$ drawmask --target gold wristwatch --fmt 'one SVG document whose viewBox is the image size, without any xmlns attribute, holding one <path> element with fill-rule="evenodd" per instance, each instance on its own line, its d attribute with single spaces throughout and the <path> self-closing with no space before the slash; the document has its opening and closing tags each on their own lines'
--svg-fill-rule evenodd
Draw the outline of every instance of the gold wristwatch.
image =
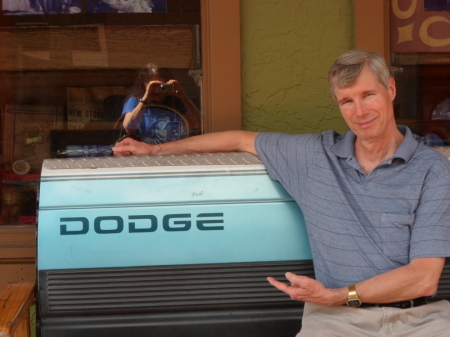
<svg viewBox="0 0 450 337">
<path fill-rule="evenodd" d="M 357 294 L 356 289 L 354 284 L 348 286 L 348 294 L 347 305 L 350 307 L 359 307 L 362 303 L 360 299 Z"/>
</svg>

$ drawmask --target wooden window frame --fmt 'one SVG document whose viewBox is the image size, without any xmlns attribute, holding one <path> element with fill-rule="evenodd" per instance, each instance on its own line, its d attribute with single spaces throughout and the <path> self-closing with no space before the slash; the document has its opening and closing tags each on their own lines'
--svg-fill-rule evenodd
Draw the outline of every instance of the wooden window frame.
<svg viewBox="0 0 450 337">
<path fill-rule="evenodd" d="M 355 0 L 355 48 L 371 50 L 380 53 L 385 59 L 388 64 L 390 59 L 389 52 L 389 0 L 374 1 L 360 0 Z"/>
<path fill-rule="evenodd" d="M 202 0 L 202 46 L 203 68 L 203 103 L 204 133 L 241 129 L 241 77 L 240 54 L 240 0 L 219 1 L 215 0 Z"/>
</svg>

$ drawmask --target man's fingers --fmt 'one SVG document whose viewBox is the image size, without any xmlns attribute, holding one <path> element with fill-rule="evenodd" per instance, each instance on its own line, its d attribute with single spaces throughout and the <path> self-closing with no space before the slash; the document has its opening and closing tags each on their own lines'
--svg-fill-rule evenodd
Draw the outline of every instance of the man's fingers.
<svg viewBox="0 0 450 337">
<path fill-rule="evenodd" d="M 285 276 L 291 283 L 292 284 L 297 275 L 294 274 L 290 272 L 287 272 L 285 275 Z"/>
<path fill-rule="evenodd" d="M 139 142 L 130 137 L 127 137 L 125 138 L 117 144 L 121 146 L 124 145 L 132 145 L 137 143 Z"/>
<path fill-rule="evenodd" d="M 112 149 L 115 155 L 124 156 L 131 155 L 133 150 L 133 145 L 136 141 L 131 138 L 125 138 L 114 146 Z"/>
<path fill-rule="evenodd" d="M 271 285 L 288 295 L 291 299 L 299 301 L 304 300 L 303 296 L 305 295 L 304 293 L 304 289 L 299 288 L 294 286 L 290 286 L 282 282 L 280 282 L 275 279 L 271 277 L 268 277 L 267 279 Z"/>
<path fill-rule="evenodd" d="M 290 296 L 292 300 L 309 302 L 324 305 L 329 305 L 329 301 L 326 296 L 326 288 L 318 281 L 309 277 L 288 272 L 284 275 L 290 283 L 290 285 L 276 280 L 272 277 L 268 277 L 267 279 L 271 285 Z"/>
<path fill-rule="evenodd" d="M 285 275 L 285 276 L 292 286 L 300 288 L 307 288 L 311 286 L 311 281 L 313 281 L 312 279 L 306 276 L 301 275 L 297 275 L 293 273 L 289 272 L 288 271 Z"/>
<path fill-rule="evenodd" d="M 132 155 L 133 151 L 133 149 L 132 145 L 122 144 L 122 142 L 112 148 L 112 150 L 116 156 L 127 156 Z M 123 143 L 125 141 L 124 139 Z"/>
<path fill-rule="evenodd" d="M 267 279 L 270 284 L 281 291 L 288 293 L 289 289 L 289 286 L 286 284 L 282 282 L 278 281 L 272 277 L 268 277 Z"/>
<path fill-rule="evenodd" d="M 114 151 L 114 155 L 119 157 L 124 156 L 131 156 L 132 154 L 132 153 L 128 151 L 124 151 L 118 152 L 119 151 Z"/>
<path fill-rule="evenodd" d="M 286 272 L 285 276 L 290 283 L 290 285 L 278 281 L 271 277 L 268 278 L 269 283 L 270 283 L 275 287 L 284 292 L 289 293 L 295 290 L 298 293 L 302 294 L 309 291 L 307 290 L 312 286 L 311 281 L 315 282 L 315 281 L 306 276 L 298 275 L 290 272 Z"/>
</svg>

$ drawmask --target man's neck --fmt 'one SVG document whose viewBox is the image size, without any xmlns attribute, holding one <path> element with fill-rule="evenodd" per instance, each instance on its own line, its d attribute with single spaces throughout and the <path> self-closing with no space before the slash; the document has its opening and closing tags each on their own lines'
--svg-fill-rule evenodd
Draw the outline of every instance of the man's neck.
<svg viewBox="0 0 450 337">
<path fill-rule="evenodd" d="M 396 128 L 390 137 L 386 137 L 381 139 L 365 140 L 355 139 L 355 156 L 360 166 L 367 175 L 378 165 L 385 160 L 393 156 L 404 139 L 404 135 Z"/>
</svg>

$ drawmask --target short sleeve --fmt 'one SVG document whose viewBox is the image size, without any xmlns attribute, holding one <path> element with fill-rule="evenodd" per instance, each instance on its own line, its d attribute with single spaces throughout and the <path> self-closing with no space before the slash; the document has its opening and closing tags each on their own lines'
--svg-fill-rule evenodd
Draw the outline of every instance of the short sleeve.
<svg viewBox="0 0 450 337">
<path fill-rule="evenodd" d="M 139 103 L 137 98 L 133 96 L 129 98 L 128 98 L 124 105 L 122 113 L 123 114 L 133 111 L 138 104 Z"/>
<path fill-rule="evenodd" d="M 410 251 L 410 259 L 425 257 L 450 257 L 450 164 L 447 158 L 443 157 L 434 161 L 427 170 L 427 174 L 419 204 L 416 210 L 416 214 L 414 224 L 412 228 Z"/>
<path fill-rule="evenodd" d="M 281 133 L 259 133 L 255 141 L 256 150 L 267 170 L 270 178 L 281 183 L 286 190 L 292 195 L 301 188 L 300 186 L 306 179 L 308 158 L 308 148 L 312 149 L 310 142 L 320 136 L 311 134 L 293 135 Z"/>
</svg>

